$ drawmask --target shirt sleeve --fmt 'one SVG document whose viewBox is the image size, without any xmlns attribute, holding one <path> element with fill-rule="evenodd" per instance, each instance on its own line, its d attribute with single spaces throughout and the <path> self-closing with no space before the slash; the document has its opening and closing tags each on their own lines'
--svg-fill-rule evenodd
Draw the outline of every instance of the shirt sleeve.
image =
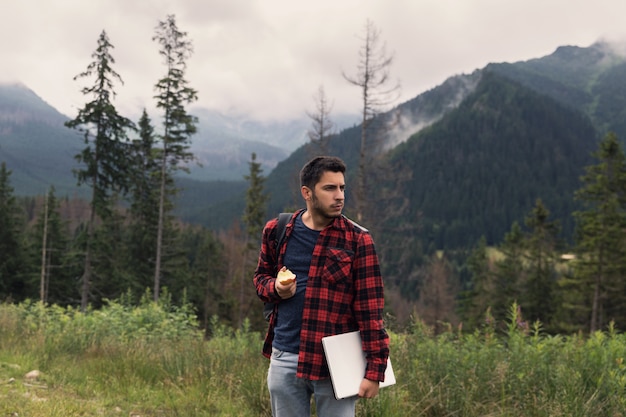
<svg viewBox="0 0 626 417">
<path fill-rule="evenodd" d="M 253 280 L 258 297 L 265 302 L 276 302 L 280 301 L 280 297 L 275 293 L 275 277 L 277 269 L 276 261 L 277 257 L 277 250 L 274 245 L 277 223 L 277 219 L 271 219 L 266 225 L 263 230 L 261 247 L 259 255 L 258 261 Z"/>
<path fill-rule="evenodd" d="M 383 284 L 378 257 L 370 233 L 362 233 L 359 240 L 355 262 L 355 293 L 354 312 L 361 334 L 363 349 L 366 353 L 367 365 L 365 378 L 376 381 L 383 381 L 389 354 L 389 337 L 384 327 L 383 319 L 384 297 Z"/>
</svg>

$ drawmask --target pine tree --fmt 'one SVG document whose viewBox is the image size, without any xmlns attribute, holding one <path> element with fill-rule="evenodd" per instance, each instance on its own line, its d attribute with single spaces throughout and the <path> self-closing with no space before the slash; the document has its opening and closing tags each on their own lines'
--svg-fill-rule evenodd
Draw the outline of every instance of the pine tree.
<svg viewBox="0 0 626 417">
<path fill-rule="evenodd" d="M 482 236 L 466 260 L 466 264 L 470 277 L 466 289 L 461 293 L 460 308 L 460 315 L 466 324 L 467 329 L 474 329 L 479 327 L 486 314 L 491 305 L 492 298 L 495 292 L 494 287 L 494 278 L 488 255 L 486 243 L 486 238 Z"/>
<path fill-rule="evenodd" d="M 196 306 L 202 326 L 207 334 L 210 330 L 210 319 L 214 316 L 218 317 L 221 322 L 231 320 L 227 313 L 229 308 L 224 301 L 227 293 L 226 288 L 227 277 L 224 265 L 223 248 L 216 236 L 210 231 L 205 229 L 187 227 L 183 236 L 184 248 L 189 257 L 190 269 L 190 281 L 186 287 L 189 302 Z"/>
<path fill-rule="evenodd" d="M 186 32 L 181 32 L 177 27 L 174 15 L 169 15 L 165 21 L 160 21 L 156 29 L 156 35 L 152 38 L 162 46 L 159 52 L 163 59 L 167 69 L 165 76 L 159 80 L 155 86 L 156 92 L 157 108 L 163 111 L 163 131 L 160 137 L 162 146 L 157 155 L 161 170 L 160 176 L 159 199 L 159 215 L 158 219 L 153 292 L 154 300 L 158 301 L 162 275 L 162 269 L 163 247 L 167 240 L 165 233 L 167 220 L 166 216 L 172 207 L 171 198 L 176 192 L 173 179 L 173 173 L 179 170 L 187 170 L 185 163 L 193 161 L 193 154 L 190 150 L 190 138 L 196 131 L 197 119 L 186 111 L 185 105 L 197 100 L 197 91 L 188 86 L 188 82 L 185 78 L 186 62 L 193 52 L 192 44 L 187 38 Z"/>
<path fill-rule="evenodd" d="M 145 293 L 146 288 L 150 288 L 153 281 L 159 212 L 159 204 L 160 166 L 156 158 L 156 138 L 151 121 L 145 109 L 138 123 L 139 131 L 139 138 L 133 141 L 133 155 L 135 170 L 131 187 L 130 221 L 128 237 L 127 265 L 132 277 L 132 289 L 138 297 Z"/>
<path fill-rule="evenodd" d="M 123 254 L 128 252 L 126 235 L 128 229 L 125 224 L 125 218 L 121 210 L 112 210 L 109 215 L 103 218 L 92 239 L 92 243 L 94 251 L 93 264 L 93 282 L 94 292 L 91 302 L 100 307 L 105 299 L 117 299 L 129 289 L 132 278 Z M 116 202 L 115 197 L 111 196 L 112 202 Z"/>
<path fill-rule="evenodd" d="M 83 95 L 93 98 L 78 113 L 75 119 L 66 122 L 66 126 L 82 133 L 86 147 L 75 157 L 85 167 L 75 171 L 79 185 L 86 183 L 91 187 L 92 193 L 85 245 L 84 269 L 82 278 L 81 301 L 82 310 L 86 310 L 91 290 L 93 252 L 92 254 L 92 244 L 97 217 L 104 218 L 112 213 L 111 195 L 118 192 L 126 192 L 129 186 L 131 163 L 129 159 L 128 132 L 134 129 L 133 122 L 117 113 L 112 101 L 116 95 L 114 88 L 114 81 L 122 82 L 121 76 L 111 68 L 115 61 L 110 52 L 113 46 L 103 30 L 98 40 L 97 50 L 91 55 L 94 61 L 89 64 L 86 70 L 73 79 L 94 77 L 93 85 L 82 88 Z"/>
<path fill-rule="evenodd" d="M 552 222 L 548 220 L 550 213 L 539 198 L 530 214 L 526 218 L 525 222 L 531 231 L 527 234 L 525 246 L 526 250 L 527 272 L 523 292 L 523 296 L 520 304 L 524 311 L 524 317 L 531 322 L 540 321 L 545 324 L 550 324 L 557 307 L 555 301 L 556 269 L 558 234 L 560 230 L 558 222 Z"/>
<path fill-rule="evenodd" d="M 502 252 L 503 258 L 495 262 L 495 271 L 494 292 L 491 306 L 494 318 L 499 321 L 504 321 L 507 317 L 511 306 L 514 302 L 518 302 L 521 295 L 521 283 L 525 281 L 526 271 L 524 264 L 525 241 L 523 232 L 519 224 L 515 221 L 511 227 L 510 231 L 505 235 L 504 241 L 498 249 Z"/>
<path fill-rule="evenodd" d="M 244 179 L 250 183 L 246 193 L 246 205 L 243 217 L 243 222 L 245 226 L 249 243 L 253 249 L 258 249 L 260 243 L 260 239 L 266 214 L 266 208 L 268 197 L 264 192 L 264 185 L 265 179 L 262 173 L 261 163 L 256 162 L 256 153 L 252 153 L 249 165 L 249 174 L 244 176 Z"/>
<path fill-rule="evenodd" d="M 248 278 L 253 275 L 257 260 L 256 256 L 260 246 L 260 240 L 265 221 L 268 197 L 264 192 L 264 185 L 265 179 L 262 174 L 261 164 L 256 161 L 256 154 L 252 152 L 249 164 L 249 174 L 243 177 L 250 183 L 246 193 L 246 205 L 243 217 L 243 222 L 246 231 L 244 248 L 243 265 L 243 270 L 240 275 L 239 290 L 239 312 L 238 325 L 242 324 L 246 314 L 249 311 L 255 306 L 260 306 L 256 295 L 253 291 Z M 258 315 L 252 317 L 261 317 L 260 310 Z"/>
<path fill-rule="evenodd" d="M 600 329 L 612 320 L 622 319 L 626 321 L 623 308 L 624 302 L 624 290 L 623 275 L 626 271 L 626 253 L 624 233 L 626 229 L 626 159 L 619 140 L 614 133 L 608 133 L 601 142 L 598 149 L 594 154 L 598 161 L 596 165 L 588 166 L 582 178 L 583 185 L 574 196 L 584 204 L 584 209 L 575 212 L 577 238 L 575 250 L 577 259 L 575 265 L 575 289 L 581 293 L 580 299 L 584 302 L 583 306 L 589 313 L 589 331 L 593 332 Z"/>
</svg>

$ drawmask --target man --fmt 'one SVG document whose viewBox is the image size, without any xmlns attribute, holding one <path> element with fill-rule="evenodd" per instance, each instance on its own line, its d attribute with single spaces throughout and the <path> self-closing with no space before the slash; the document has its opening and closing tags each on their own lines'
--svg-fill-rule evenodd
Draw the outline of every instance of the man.
<svg viewBox="0 0 626 417">
<path fill-rule="evenodd" d="M 265 302 L 275 303 L 262 353 L 271 360 L 267 380 L 274 417 L 309 416 L 311 395 L 315 398 L 316 410 L 319 417 L 354 417 L 357 397 L 339 400 L 335 399 L 321 341 L 322 337 L 359 330 L 367 360 L 367 366 L 358 396 L 371 399 L 378 394 L 379 382 L 383 381 L 389 352 L 389 338 L 384 328 L 382 317 L 384 303 L 382 278 L 373 240 L 368 232 L 342 215 L 345 199 L 345 165 L 341 159 L 327 156 L 311 159 L 300 172 L 301 192 L 307 208 L 294 213 L 286 227 L 284 240 L 280 248 L 275 248 L 277 219 L 270 220 L 264 228 L 260 253 L 254 280 L 258 296 Z M 285 267 L 297 275 L 295 282 L 285 285 L 276 280 L 277 272 Z"/>
</svg>

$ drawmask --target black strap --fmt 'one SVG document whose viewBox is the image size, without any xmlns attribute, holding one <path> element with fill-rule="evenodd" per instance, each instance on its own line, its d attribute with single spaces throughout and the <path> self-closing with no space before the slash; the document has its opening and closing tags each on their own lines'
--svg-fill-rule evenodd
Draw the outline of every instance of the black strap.
<svg viewBox="0 0 626 417">
<path fill-rule="evenodd" d="M 282 244 L 285 238 L 286 234 L 286 226 L 291 217 L 292 217 L 293 213 L 283 212 L 278 215 L 278 222 L 276 232 L 276 244 L 275 249 L 276 257 L 275 262 L 277 266 L 278 260 L 278 255 Z M 265 303 L 264 305 L 263 314 L 266 321 L 268 321 L 273 311 L 274 307 L 274 303 Z"/>
<path fill-rule="evenodd" d="M 292 217 L 293 213 L 288 213 L 284 212 L 279 214 L 277 227 L 276 234 L 277 238 L 276 241 L 276 254 L 278 259 L 278 251 L 284 240 L 286 235 L 286 226 L 291 217 Z M 277 258 L 276 261 L 277 263 Z"/>
</svg>

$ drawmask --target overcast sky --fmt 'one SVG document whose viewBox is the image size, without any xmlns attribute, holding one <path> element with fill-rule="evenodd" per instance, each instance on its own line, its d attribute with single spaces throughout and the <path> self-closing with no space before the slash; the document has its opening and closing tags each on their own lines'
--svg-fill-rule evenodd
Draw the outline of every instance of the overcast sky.
<svg viewBox="0 0 626 417">
<path fill-rule="evenodd" d="M 323 84 L 327 96 L 334 104 L 333 113 L 356 113 L 359 109 L 360 90 L 346 82 L 341 73 L 356 74 L 358 52 L 367 18 L 375 24 L 394 59 L 391 73 L 401 84 L 402 102 L 438 85 L 452 75 L 471 72 L 491 62 L 515 62 L 549 55 L 560 45 L 588 46 L 601 39 L 620 41 L 626 39 L 626 0 L 200 0 L 0 0 L 0 52 L 0 81 L 20 81 L 61 112 L 73 118 L 86 101 L 79 91 L 84 83 L 72 79 L 90 63 L 100 32 L 105 29 L 114 47 L 115 69 L 124 80 L 115 103 L 121 113 L 130 117 L 154 106 L 153 86 L 165 73 L 153 35 L 158 22 L 173 13 L 180 30 L 187 33 L 194 46 L 194 54 L 188 62 L 187 78 L 199 94 L 198 105 L 229 114 L 245 115 L 257 119 L 283 119 L 303 116 L 306 110 L 314 110 L 313 94 Z"/>
</svg>

